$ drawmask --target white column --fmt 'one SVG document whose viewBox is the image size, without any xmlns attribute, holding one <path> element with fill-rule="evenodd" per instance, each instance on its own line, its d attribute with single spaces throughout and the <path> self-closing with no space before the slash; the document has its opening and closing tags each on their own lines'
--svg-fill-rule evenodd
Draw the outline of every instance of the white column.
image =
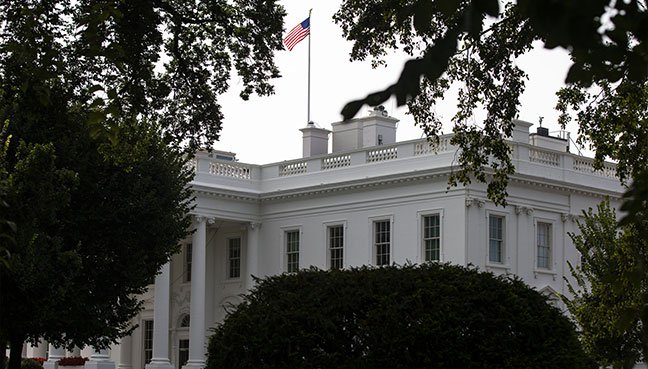
<svg viewBox="0 0 648 369">
<path fill-rule="evenodd" d="M 120 356 L 119 360 L 118 369 L 132 369 L 132 336 L 128 336 L 122 337 L 120 344 Z"/>
<path fill-rule="evenodd" d="M 55 347 L 51 344 L 49 344 L 49 351 L 48 360 L 43 363 L 43 369 L 58 369 L 58 360 L 59 360 L 65 357 L 65 347 Z"/>
<path fill-rule="evenodd" d="M 90 360 L 85 363 L 84 369 L 115 369 L 115 363 L 110 358 L 109 349 L 95 349 L 91 355 Z"/>
<path fill-rule="evenodd" d="M 205 325 L 206 278 L 206 218 L 201 216 L 196 216 L 196 229 L 193 235 L 192 245 L 191 286 L 190 309 L 190 328 L 189 359 L 183 369 L 202 369 L 205 365 L 205 341 L 206 336 Z"/>
<path fill-rule="evenodd" d="M 146 364 L 145 369 L 173 369 L 169 357 L 169 327 L 170 295 L 170 261 L 162 266 L 160 273 L 156 276 L 155 281 L 154 310 L 153 333 L 153 343 L 152 358 L 150 363 Z"/>
<path fill-rule="evenodd" d="M 247 259 L 246 257 L 247 265 L 247 281 L 246 286 L 248 290 L 252 289 L 254 286 L 254 281 L 252 276 L 258 276 L 258 255 L 259 241 L 260 223 L 250 223 L 247 228 Z"/>
<path fill-rule="evenodd" d="M 80 348 L 75 346 L 72 350 L 67 350 L 66 353 L 66 357 L 79 357 L 80 355 Z"/>
<path fill-rule="evenodd" d="M 33 357 L 43 358 L 47 357 L 48 347 L 47 341 L 43 340 L 41 340 L 38 344 L 34 351 Z"/>
</svg>

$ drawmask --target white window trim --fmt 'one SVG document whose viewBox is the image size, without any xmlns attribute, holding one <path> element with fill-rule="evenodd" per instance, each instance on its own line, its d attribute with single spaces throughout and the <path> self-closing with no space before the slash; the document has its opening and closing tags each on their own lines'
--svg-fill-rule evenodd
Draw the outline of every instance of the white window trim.
<svg viewBox="0 0 648 369">
<path fill-rule="evenodd" d="M 287 272 L 287 268 L 288 264 L 287 259 L 287 246 L 286 233 L 292 231 L 299 231 L 299 247 L 298 270 L 302 269 L 303 249 L 303 236 L 302 225 L 296 225 L 280 227 L 280 264 L 282 272 Z"/>
<path fill-rule="evenodd" d="M 486 211 L 485 224 L 485 266 L 489 269 L 510 270 L 509 257 L 509 253 L 508 246 L 509 242 L 508 231 L 510 221 L 508 215 L 508 213 L 499 211 L 488 210 Z M 502 256 L 502 262 L 494 262 L 490 260 L 490 216 L 494 216 L 503 218 L 503 228 L 502 233 L 503 237 Z"/>
<path fill-rule="evenodd" d="M 533 221 L 533 239 L 532 243 L 533 247 L 533 270 L 535 274 L 546 274 L 554 276 L 556 275 L 555 260 L 556 262 L 556 223 L 554 219 L 535 217 Z M 549 240 L 550 242 L 549 259 L 549 268 L 542 268 L 538 266 L 538 244 L 537 240 L 538 232 L 538 223 L 549 224 L 551 232 Z"/>
<path fill-rule="evenodd" d="M 342 240 L 343 246 L 342 268 L 346 268 L 348 266 L 347 259 L 348 250 L 347 245 L 347 220 L 336 220 L 323 222 L 324 243 L 326 259 L 325 262 L 325 268 L 330 271 L 331 267 L 331 261 L 328 228 L 335 226 L 343 226 L 343 236 Z"/>
<path fill-rule="evenodd" d="M 418 223 L 417 230 L 418 254 L 417 256 L 419 261 L 422 263 L 426 262 L 425 259 L 425 247 L 423 237 L 423 217 L 431 215 L 439 215 L 439 220 L 440 228 L 439 232 L 440 244 L 440 255 L 439 262 L 445 262 L 445 257 L 444 253 L 445 249 L 444 244 L 444 215 L 443 208 L 436 208 L 434 209 L 430 209 L 418 211 L 417 214 Z"/>
<path fill-rule="evenodd" d="M 394 214 L 389 214 L 387 215 L 377 216 L 373 216 L 368 218 L 369 222 L 368 221 L 369 237 L 368 236 L 369 244 L 369 252 L 368 265 L 377 266 L 376 259 L 376 255 L 374 235 L 374 222 L 381 221 L 390 221 L 390 236 L 389 240 L 390 244 L 389 251 L 390 259 L 388 265 L 392 265 L 394 261 Z"/>
<path fill-rule="evenodd" d="M 186 284 L 190 284 L 192 280 L 188 280 L 189 273 L 191 273 L 191 270 L 187 271 L 187 250 L 190 244 L 192 248 L 192 253 L 193 251 L 193 246 L 191 242 L 187 242 L 182 244 L 182 283 Z M 190 263 L 189 268 L 190 269 L 191 268 L 191 264 Z M 192 262 L 193 264 L 193 259 Z"/>
<path fill-rule="evenodd" d="M 141 329 L 140 333 L 141 339 L 141 347 L 140 345 L 142 368 L 146 367 L 146 357 L 145 350 L 146 332 L 145 321 L 151 321 L 154 325 L 154 316 L 146 315 L 140 319 L 140 325 Z M 151 342 L 151 353 L 153 349 L 155 332 L 153 330 Z"/>
<path fill-rule="evenodd" d="M 232 233 L 225 235 L 225 267 L 224 269 L 225 273 L 224 278 L 226 282 L 239 282 L 244 274 L 244 266 L 245 262 L 244 255 L 245 257 L 244 248 L 244 239 L 242 233 Z M 239 277 L 229 278 L 230 273 L 229 254 L 229 241 L 232 239 L 237 239 L 237 237 L 240 241 L 239 270 Z"/>
</svg>

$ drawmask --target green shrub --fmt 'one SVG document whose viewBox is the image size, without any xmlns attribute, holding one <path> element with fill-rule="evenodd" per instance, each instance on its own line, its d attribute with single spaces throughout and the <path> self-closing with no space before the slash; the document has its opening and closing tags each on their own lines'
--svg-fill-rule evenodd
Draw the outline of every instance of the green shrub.
<svg viewBox="0 0 648 369">
<path fill-rule="evenodd" d="M 311 270 L 271 277 L 261 281 L 215 331 L 209 341 L 207 369 L 282 369 L 435 368 L 500 368 L 565 368 L 574 369 L 595 367 L 582 350 L 573 325 L 558 309 L 548 304 L 546 298 L 517 279 L 495 276 L 472 269 L 444 264 L 428 264 L 421 266 L 370 268 L 366 267 L 342 271 L 327 271 Z"/>
<path fill-rule="evenodd" d="M 21 369 L 43 369 L 42 365 L 38 362 L 30 358 L 25 358 L 21 360 Z"/>
</svg>

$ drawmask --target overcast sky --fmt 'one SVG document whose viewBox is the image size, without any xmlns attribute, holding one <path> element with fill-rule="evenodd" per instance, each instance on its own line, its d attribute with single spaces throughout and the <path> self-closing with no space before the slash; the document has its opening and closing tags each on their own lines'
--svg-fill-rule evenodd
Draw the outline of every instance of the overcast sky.
<svg viewBox="0 0 648 369">
<path fill-rule="evenodd" d="M 241 84 L 237 76 L 232 77 L 230 92 L 219 99 L 225 115 L 220 141 L 214 145 L 214 149 L 235 152 L 239 161 L 256 164 L 264 164 L 300 158 L 302 147 L 301 133 L 298 129 L 307 124 L 307 66 L 308 38 L 297 45 L 291 52 L 285 51 L 278 52 L 275 59 L 283 77 L 274 81 L 276 94 L 269 97 L 251 97 L 249 101 L 242 101 L 238 96 Z M 308 10 L 312 8 L 311 28 L 311 119 L 320 127 L 330 129 L 332 123 L 341 120 L 340 111 L 346 102 L 363 97 L 368 93 L 383 89 L 396 81 L 407 57 L 403 54 L 389 56 L 387 67 L 372 69 L 369 62 L 349 62 L 349 55 L 352 44 L 343 39 L 341 30 L 332 20 L 333 15 L 340 5 L 340 0 L 280 0 L 287 12 L 284 36 L 289 30 L 308 16 Z M 517 64 L 529 74 L 518 118 L 537 124 L 539 116 L 544 116 L 543 126 L 551 131 L 560 129 L 556 123 L 557 114 L 553 108 L 556 102 L 555 92 L 563 83 L 569 64 L 569 58 L 563 50 L 550 51 L 537 47 L 535 51 L 520 58 Z M 388 101 L 385 106 L 390 115 L 400 119 L 397 134 L 398 141 L 420 138 L 423 132 L 413 124 L 413 118 L 406 114 L 406 107 L 396 108 L 393 101 Z M 445 132 L 450 132 L 450 123 L 457 102 L 451 94 L 437 110 L 447 122 Z M 477 113 L 474 118 L 478 124 L 484 117 Z M 365 115 L 369 108 L 364 106 L 360 114 Z M 569 127 L 574 136 L 577 129 Z"/>
</svg>

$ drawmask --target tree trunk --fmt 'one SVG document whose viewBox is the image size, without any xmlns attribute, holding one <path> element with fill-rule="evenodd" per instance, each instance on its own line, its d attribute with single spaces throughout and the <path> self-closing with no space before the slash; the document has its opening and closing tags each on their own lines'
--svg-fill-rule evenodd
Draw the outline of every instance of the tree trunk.
<svg viewBox="0 0 648 369">
<path fill-rule="evenodd" d="M 21 369 L 22 349 L 24 342 L 24 337 L 20 336 L 19 338 L 15 336 L 10 338 L 10 355 L 8 369 Z"/>
<path fill-rule="evenodd" d="M 5 336 L 0 336 L 0 369 L 2 369 L 6 368 L 6 364 L 7 360 L 6 355 L 6 348 L 7 340 L 3 337 Z"/>
</svg>

